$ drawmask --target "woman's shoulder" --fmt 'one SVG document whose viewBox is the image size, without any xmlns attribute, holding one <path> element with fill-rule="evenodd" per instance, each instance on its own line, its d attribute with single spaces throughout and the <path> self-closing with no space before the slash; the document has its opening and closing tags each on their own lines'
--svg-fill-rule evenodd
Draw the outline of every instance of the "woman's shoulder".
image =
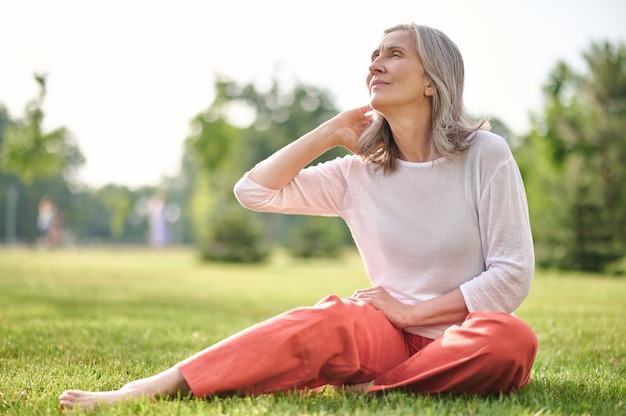
<svg viewBox="0 0 626 416">
<path fill-rule="evenodd" d="M 476 157 L 492 159 L 502 161 L 507 160 L 512 157 L 511 148 L 505 139 L 501 136 L 490 131 L 482 130 L 478 130 L 472 134 L 468 140 L 470 140 L 471 144 L 468 151 Z"/>
</svg>

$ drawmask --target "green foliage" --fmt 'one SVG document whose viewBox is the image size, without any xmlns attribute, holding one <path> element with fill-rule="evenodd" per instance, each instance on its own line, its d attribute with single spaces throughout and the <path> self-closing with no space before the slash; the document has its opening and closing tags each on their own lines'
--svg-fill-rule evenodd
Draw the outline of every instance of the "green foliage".
<svg viewBox="0 0 626 416">
<path fill-rule="evenodd" d="M 233 170 L 232 166 L 234 162 L 233 155 L 236 155 L 236 146 L 239 141 L 240 130 L 230 124 L 222 117 L 210 110 L 206 113 L 197 115 L 193 120 L 191 124 L 191 128 L 193 133 L 186 141 L 187 151 L 200 173 L 204 174 L 214 182 L 214 186 L 220 187 L 223 176 Z"/>
<path fill-rule="evenodd" d="M 109 229 L 111 237 L 116 239 L 122 236 L 124 232 L 127 219 L 133 208 L 131 198 L 130 191 L 126 188 L 122 186 L 112 185 L 107 185 L 97 191 L 98 196 L 100 197 L 108 211 L 109 215 Z"/>
<path fill-rule="evenodd" d="M 146 235 L 148 230 L 147 211 L 148 200 L 158 191 L 153 187 L 145 187 L 134 189 L 119 185 L 106 185 L 98 189 L 68 189 L 66 183 L 59 179 L 57 181 L 38 183 L 35 187 L 37 194 L 45 193 L 52 196 L 63 214 L 63 222 L 62 227 L 68 240 L 62 244 L 71 244 L 88 245 L 105 243 L 110 244 L 142 244 L 146 242 Z"/>
<path fill-rule="evenodd" d="M 303 218 L 299 227 L 294 227 L 290 235 L 288 249 L 289 252 L 296 257 L 308 258 L 315 257 L 324 257 L 333 258 L 339 256 L 344 245 L 345 235 L 345 225 L 340 219 L 326 217 L 308 216 Z"/>
<path fill-rule="evenodd" d="M 246 263 L 256 263 L 266 260 L 270 252 L 258 223 L 251 220 L 251 215 L 245 213 L 241 207 L 232 203 L 228 209 L 217 211 L 211 222 L 210 236 L 205 244 L 201 246 L 201 254 L 203 259 L 207 260 Z"/>
<path fill-rule="evenodd" d="M 16 174 L 27 186 L 38 180 L 48 180 L 68 172 L 84 163 L 84 159 L 78 147 L 65 128 L 61 128 L 45 133 L 42 129 L 44 115 L 42 104 L 46 93 L 45 84 L 45 76 L 36 74 L 35 78 L 40 88 L 39 97 L 28 104 L 25 113 L 23 121 L 10 124 L 7 129 L 0 160 L 2 168 L 6 172 Z"/>
<path fill-rule="evenodd" d="M 223 101 L 231 103 L 241 103 L 250 107 L 255 115 L 255 120 L 248 128 L 244 129 L 243 141 L 246 145 L 242 149 L 242 160 L 244 169 L 249 169 L 251 165 L 265 159 L 276 151 L 335 115 L 338 111 L 332 101 L 330 93 L 326 90 L 300 83 L 285 92 L 275 79 L 267 92 L 261 92 L 252 84 L 240 86 L 230 81 L 218 80 L 217 89 L 225 94 Z M 347 153 L 344 148 L 335 148 L 322 155 L 311 164 L 316 164 L 323 161 L 330 160 Z"/>
<path fill-rule="evenodd" d="M 197 245 L 204 258 L 262 260 L 270 245 L 276 242 L 285 242 L 290 229 L 304 227 L 298 234 L 303 235 L 310 226 L 301 219 L 272 217 L 272 221 L 262 221 L 260 215 L 250 215 L 235 225 L 230 223 L 230 214 L 224 214 L 224 205 L 236 211 L 241 207 L 230 207 L 233 202 L 232 190 L 236 181 L 255 164 L 337 113 L 327 92 L 311 86 L 299 84 L 289 91 L 283 92 L 275 79 L 268 91 L 261 92 L 252 84 L 239 85 L 231 80 L 218 77 L 215 82 L 215 98 L 207 110 L 194 118 L 192 122 L 192 134 L 186 140 L 185 159 L 190 160 L 197 174 L 194 179 L 192 202 L 191 208 Z M 324 244 L 300 241 L 301 252 L 308 243 L 310 255 L 332 255 L 335 236 L 327 233 Z M 236 117 L 243 107 L 254 114 L 254 119 L 248 127 L 236 127 L 230 120 Z M 337 157 L 346 153 L 345 149 L 336 149 L 320 157 L 314 163 Z M 231 233 L 223 229 L 226 223 L 239 228 Z M 242 223 L 255 228 L 247 234 L 241 228 Z M 341 240 L 345 241 L 345 226 L 343 232 Z M 255 237 L 259 230 L 264 236 Z M 210 230 L 220 230 L 219 234 Z M 238 244 L 246 245 L 238 249 Z M 235 239 L 229 243 L 228 238 Z M 260 245 L 254 248 L 251 244 Z"/>
<path fill-rule="evenodd" d="M 288 309 L 312 304 L 330 292 L 346 296 L 368 284 L 359 256 L 350 254 L 335 260 L 310 259 L 304 262 L 278 255 L 259 265 L 212 263 L 198 264 L 192 251 L 175 249 L 157 251 L 129 248 L 40 251 L 13 249 L 0 251 L 0 414 L 9 416 L 59 414 L 57 398 L 64 389 L 75 388 L 90 390 L 115 389 L 130 381 L 158 373 L 227 336 Z M 138 399 L 90 411 L 65 412 L 69 414 L 109 415 L 382 415 L 577 415 L 612 416 L 626 413 L 626 340 L 624 330 L 626 280 L 593 275 L 537 273 L 530 296 L 517 313 L 536 330 L 540 346 L 530 385 L 515 393 L 482 398 L 462 396 L 424 395 L 395 391 L 372 396 L 333 390 L 311 395 L 292 392 L 254 397 L 212 397 L 208 399 L 154 400 Z"/>
<path fill-rule="evenodd" d="M 1 103 L 0 105 L 0 151 L 1 151 L 3 143 L 5 139 L 5 133 L 9 126 L 13 123 L 7 110 Z"/>
<path fill-rule="evenodd" d="M 535 116 L 533 129 L 516 152 L 528 190 L 531 216 L 537 248 L 537 259 L 541 265 L 592 271 L 599 271 L 626 254 L 626 177 L 626 168 L 623 162 L 626 158 L 626 45 L 592 44 L 584 55 L 588 70 L 580 74 L 561 61 L 554 69 L 544 90 L 546 97 L 545 115 Z"/>
<path fill-rule="evenodd" d="M 23 232 L 28 242 L 34 243 L 37 237 L 37 231 L 35 225 L 38 202 L 42 195 L 38 190 L 42 184 L 54 183 L 59 181 L 66 182 L 75 169 L 84 163 L 84 158 L 73 138 L 65 128 L 61 127 L 49 132 L 44 132 L 43 127 L 44 113 L 42 107 L 46 92 L 46 75 L 35 75 L 34 77 L 39 87 L 39 96 L 27 104 L 23 120 L 11 120 L 4 109 L 0 115 L 0 169 L 4 174 L 0 179 L 0 183 L 4 182 L 8 183 L 7 189 L 13 189 L 13 196 L 5 198 L 15 199 L 15 191 L 24 189 L 21 195 L 17 193 L 18 204 L 23 203 L 26 209 L 18 212 L 17 218 L 12 218 L 6 221 L 15 224 L 27 224 Z M 6 176 L 14 176 L 16 180 Z M 14 211 L 7 207 L 7 211 Z"/>
</svg>

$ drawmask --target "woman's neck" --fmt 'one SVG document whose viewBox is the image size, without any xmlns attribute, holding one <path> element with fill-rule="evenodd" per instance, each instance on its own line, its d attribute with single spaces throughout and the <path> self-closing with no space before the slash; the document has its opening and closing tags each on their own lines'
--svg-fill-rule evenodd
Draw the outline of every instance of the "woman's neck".
<svg viewBox="0 0 626 416">
<path fill-rule="evenodd" d="M 431 125 L 430 112 L 427 114 L 423 113 L 409 117 L 394 117 L 387 119 L 395 142 L 398 147 L 400 159 L 411 162 L 425 162 L 433 160 L 436 156 L 433 153 L 431 145 Z"/>
</svg>

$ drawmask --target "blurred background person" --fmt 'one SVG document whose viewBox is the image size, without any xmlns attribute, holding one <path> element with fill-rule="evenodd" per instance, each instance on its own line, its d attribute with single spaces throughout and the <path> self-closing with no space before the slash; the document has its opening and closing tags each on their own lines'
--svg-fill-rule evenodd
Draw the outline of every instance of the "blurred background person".
<svg viewBox="0 0 626 416">
<path fill-rule="evenodd" d="M 60 240 L 61 228 L 60 220 L 61 220 L 58 208 L 52 199 L 48 196 L 45 196 L 40 199 L 37 220 L 37 226 L 40 234 L 43 238 L 44 244 L 47 246 L 54 246 L 58 244 Z"/>
<path fill-rule="evenodd" d="M 166 200 L 164 196 L 160 194 L 155 194 L 150 200 L 148 204 L 149 240 L 149 244 L 154 247 L 160 247 L 165 246 L 168 242 L 168 228 L 167 219 Z"/>
</svg>

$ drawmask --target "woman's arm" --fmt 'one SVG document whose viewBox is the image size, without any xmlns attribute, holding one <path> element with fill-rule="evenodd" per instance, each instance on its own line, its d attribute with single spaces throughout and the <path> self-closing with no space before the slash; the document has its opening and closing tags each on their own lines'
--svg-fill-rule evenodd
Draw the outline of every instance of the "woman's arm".
<svg viewBox="0 0 626 416">
<path fill-rule="evenodd" d="M 343 146 L 354 152 L 356 145 L 356 141 L 370 123 L 369 106 L 359 108 L 343 112 L 322 124 L 276 152 L 247 173 L 248 178 L 262 186 L 271 189 L 280 189 L 287 185 L 303 168 L 321 154 L 336 146 Z"/>
<path fill-rule="evenodd" d="M 376 308 L 383 312 L 389 321 L 395 326 L 399 328 L 445 324 L 452 322 L 458 322 L 464 320 L 469 313 L 463 296 L 459 288 L 453 290 L 443 295 L 412 305 L 403 304 L 394 298 L 382 287 L 374 287 L 356 291 L 352 297 L 366 301 Z"/>
</svg>

